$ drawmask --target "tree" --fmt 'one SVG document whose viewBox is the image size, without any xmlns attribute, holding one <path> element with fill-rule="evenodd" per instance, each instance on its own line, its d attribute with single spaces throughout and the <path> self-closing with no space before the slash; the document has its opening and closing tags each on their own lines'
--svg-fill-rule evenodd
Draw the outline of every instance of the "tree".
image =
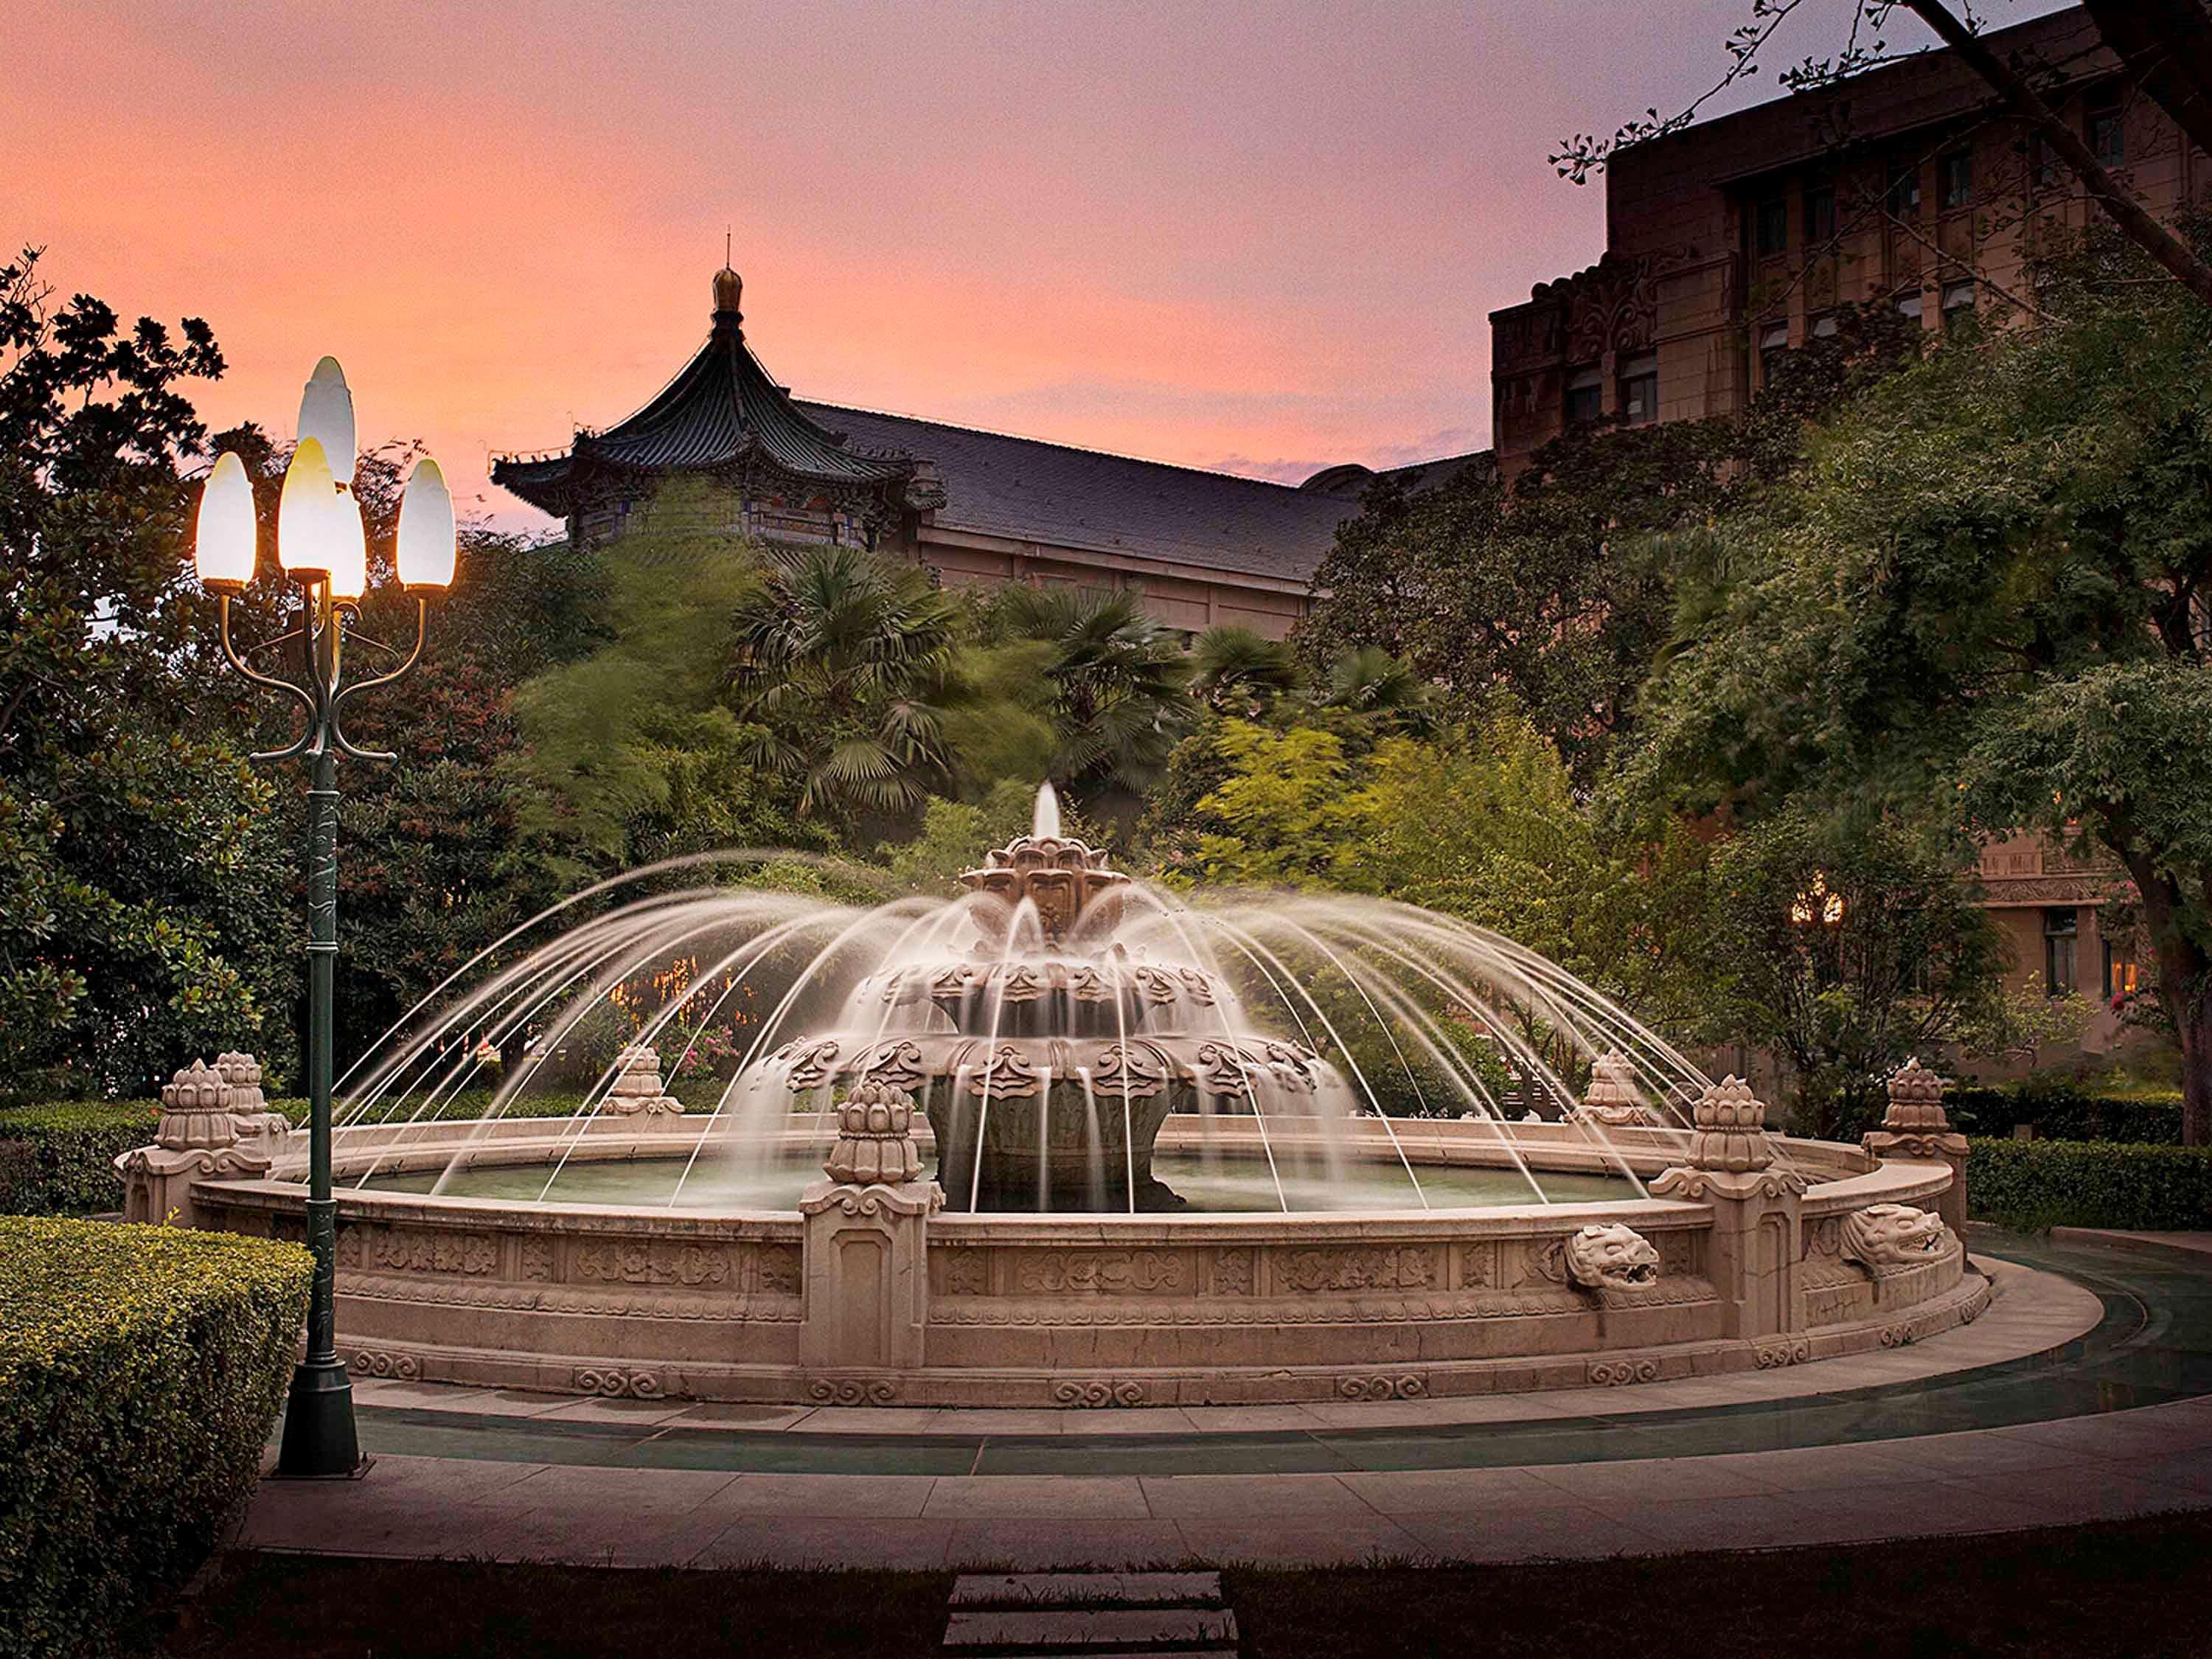
<svg viewBox="0 0 2212 1659">
<path fill-rule="evenodd" d="M 1894 58 L 1881 32 L 1900 7 L 1919 18 L 1992 92 L 1995 102 L 2019 121 L 2075 179 L 2120 234 L 2205 304 L 2212 304 L 2212 267 L 2198 247 L 2155 219 L 2057 112 L 2049 95 L 2071 66 L 2018 63 L 1989 47 L 1969 8 L 1963 18 L 1942 0 L 1840 0 L 1851 9 L 1850 41 L 1839 55 L 1806 58 L 1778 77 L 1787 90 L 1803 92 L 1838 86 L 1857 74 Z M 2104 43 L 2118 55 L 2125 78 L 2156 102 L 2199 148 L 2212 149 L 2212 20 L 2201 0 L 2088 0 L 2085 9 Z M 1685 108 L 1662 118 L 1655 109 L 1619 128 L 1609 140 L 1580 133 L 1562 143 L 1551 159 L 1561 174 L 1579 185 L 1606 168 L 1618 151 L 1688 126 L 1710 99 L 1757 73 L 1778 30 L 1807 0 L 1752 0 L 1751 19 L 1727 40 L 1728 68 L 1717 83 Z M 1840 126 L 1835 136 L 1839 149 L 1850 136 Z"/>
<path fill-rule="evenodd" d="M 1795 807 L 1727 841 L 1714 856 L 1712 872 L 1713 911 L 1703 969 L 1711 989 L 1710 1036 L 1770 1045 L 1788 1059 L 1795 1077 L 1796 1124 L 1801 1132 L 1828 1139 L 1856 1135 L 1880 1114 L 1887 1075 L 1906 1059 L 1954 1040 L 1974 1040 L 2004 1023 L 2001 976 L 2005 963 L 2001 936 L 1963 875 L 1968 865 L 1957 847 L 1917 836 L 1892 819 L 1859 823 L 1810 807 Z"/>
<path fill-rule="evenodd" d="M 1275 702 L 1304 688 L 1305 676 L 1297 654 L 1286 642 L 1270 640 L 1245 627 L 1224 626 L 1209 629 L 1199 636 L 1192 653 L 1191 695 L 1218 714 L 1255 718 L 1265 714 Z"/>
<path fill-rule="evenodd" d="M 951 770 L 943 729 L 944 706 L 956 693 L 953 678 L 960 619 L 957 605 L 918 569 L 847 547 L 823 547 L 775 555 L 734 608 L 729 681 L 738 714 L 754 726 L 744 752 L 754 763 L 798 783 L 801 813 L 837 820 L 904 818 Z"/>
<path fill-rule="evenodd" d="M 1144 612 L 1139 595 L 1127 592 L 1099 594 L 1073 588 L 1011 586 L 993 596 L 980 615 L 983 641 L 994 647 L 1026 641 L 1050 647 L 1041 669 L 1049 690 L 1048 713 L 1059 738 L 1050 775 L 1082 811 L 1126 828 L 1134 821 L 1145 793 L 1158 782 L 1176 744 L 1190 726 L 1189 667 L 1176 635 Z"/>
<path fill-rule="evenodd" d="M 1802 477 L 1714 527 L 1730 577 L 1700 612 L 1684 616 L 1681 647 L 1653 689 L 1654 721 L 1630 783 L 1686 805 L 1757 813 L 1790 796 L 1887 803 L 1911 813 L 1947 800 L 1968 833 L 2033 827 L 2100 848 L 2129 872 L 2155 956 L 2157 993 L 2183 1050 L 2185 1138 L 2212 1141 L 2212 332 L 2205 307 L 2113 238 L 2102 238 L 2038 274 L 2068 322 L 1963 342 L 1878 386 L 1814 439 Z"/>
<path fill-rule="evenodd" d="M 11 1087 L 69 1092 L 145 1092 L 185 1055 L 255 1042 L 280 1077 L 289 1069 L 289 1043 L 278 1043 L 295 986 L 281 844 L 267 785 L 250 772 L 223 725 L 197 720 L 210 680 L 201 628 L 209 615 L 187 574 L 185 526 L 191 499 L 179 463 L 204 448 L 205 434 L 182 384 L 221 374 L 223 361 L 204 322 L 186 319 L 177 335 L 149 317 L 126 330 L 111 307 L 81 294 L 57 311 L 34 249 L 0 269 L 0 1060 Z"/>
<path fill-rule="evenodd" d="M 513 694 L 524 748 L 499 763 L 520 787 L 519 830 L 564 885 L 681 853 L 730 846 L 821 845 L 826 837 L 817 814 L 799 821 L 798 781 L 757 765 L 775 735 L 736 714 L 726 702 L 735 611 L 761 603 L 763 574 L 746 544 L 703 529 L 681 511 L 654 515 L 607 559 L 605 592 L 596 609 L 605 638 L 592 652 L 532 677 Z"/>
</svg>

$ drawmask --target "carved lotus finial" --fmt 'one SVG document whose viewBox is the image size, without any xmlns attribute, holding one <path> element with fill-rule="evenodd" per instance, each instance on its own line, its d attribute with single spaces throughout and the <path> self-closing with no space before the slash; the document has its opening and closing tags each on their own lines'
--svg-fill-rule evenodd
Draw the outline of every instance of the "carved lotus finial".
<svg viewBox="0 0 2212 1659">
<path fill-rule="evenodd" d="M 898 1185 L 918 1179 L 921 1169 L 920 1156 L 913 1137 L 914 1097 L 894 1084 L 870 1080 L 855 1085 L 837 1108 L 838 1136 L 823 1167 L 831 1181 L 848 1185 Z"/>
<path fill-rule="evenodd" d="M 616 1115 L 677 1115 L 684 1111 L 681 1103 L 667 1093 L 661 1077 L 661 1062 L 657 1050 L 648 1043 L 633 1043 L 617 1054 L 614 1077 L 601 1109 Z"/>
<path fill-rule="evenodd" d="M 1920 1065 L 1916 1056 L 1892 1074 L 1887 1082 L 1888 1109 L 1883 1127 L 1896 1132 L 1940 1132 L 1950 1127 L 1942 1102 L 1950 1080 Z"/>
<path fill-rule="evenodd" d="M 1581 1105 L 1566 1113 L 1567 1121 L 1606 1127 L 1663 1127 L 1665 1120 L 1644 1100 L 1632 1060 L 1617 1049 L 1601 1055 L 1593 1064 L 1591 1080 Z"/>
<path fill-rule="evenodd" d="M 1705 1091 L 1694 1104 L 1690 1164 L 1697 1169 L 1740 1173 L 1765 1170 L 1773 1163 L 1774 1156 L 1765 1129 L 1766 1108 L 1744 1080 L 1732 1074 Z"/>
<path fill-rule="evenodd" d="M 229 1111 L 231 1089 L 218 1069 L 196 1059 L 162 1088 L 161 1098 L 161 1117 L 156 1137 L 159 1145 L 171 1150 L 220 1150 L 234 1146 L 238 1139 L 237 1126 Z"/>
</svg>

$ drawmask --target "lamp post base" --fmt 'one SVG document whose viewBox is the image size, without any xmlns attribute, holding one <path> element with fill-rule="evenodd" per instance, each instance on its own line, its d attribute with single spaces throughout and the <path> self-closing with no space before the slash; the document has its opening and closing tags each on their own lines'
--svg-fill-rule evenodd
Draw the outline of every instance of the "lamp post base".
<svg viewBox="0 0 2212 1659">
<path fill-rule="evenodd" d="M 349 1377 L 343 1365 L 333 1358 L 304 1362 L 296 1368 L 289 1393 L 280 1449 L 274 1478 L 288 1480 L 323 1480 L 356 1478 L 368 1468 L 359 1449 Z"/>
</svg>

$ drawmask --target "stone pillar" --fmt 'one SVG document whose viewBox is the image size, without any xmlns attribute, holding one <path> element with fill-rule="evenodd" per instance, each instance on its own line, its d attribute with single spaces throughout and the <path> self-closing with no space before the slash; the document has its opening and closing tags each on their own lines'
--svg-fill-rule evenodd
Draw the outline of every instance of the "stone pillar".
<svg viewBox="0 0 2212 1659">
<path fill-rule="evenodd" d="M 1802 1202 L 1808 1183 L 1802 1175 L 1780 1164 L 1765 1124 L 1765 1107 L 1741 1079 L 1732 1075 L 1709 1089 L 1696 1101 L 1687 1163 L 1666 1170 L 1650 1185 L 1652 1195 L 1711 1204 L 1716 1215 L 1706 1270 L 1726 1305 L 1723 1328 L 1727 1335 L 1755 1339 L 1799 1332 L 1805 1323 L 1800 1261 Z M 1776 1350 L 1778 1364 L 1810 1356 L 1786 1345 Z"/>
<path fill-rule="evenodd" d="M 912 1135 L 913 1097 L 896 1085 L 865 1081 L 854 1088 L 838 1109 L 838 1138 L 823 1167 L 830 1180 L 809 1187 L 799 1201 L 804 1225 L 800 1364 L 813 1372 L 906 1369 L 921 1366 L 927 1317 L 927 1223 L 945 1201 L 941 1187 L 920 1178 L 921 1159 Z"/>
<path fill-rule="evenodd" d="M 655 1048 L 642 1043 L 626 1048 L 617 1055 L 616 1075 L 603 1103 L 602 1113 L 606 1115 L 680 1115 L 684 1111 L 681 1103 L 667 1093 L 660 1076 L 661 1062 Z"/>
<path fill-rule="evenodd" d="M 232 1091 L 220 1071 L 196 1060 L 164 1087 L 155 1145 L 121 1155 L 114 1165 L 125 1181 L 125 1218 L 130 1222 L 195 1225 L 190 1190 L 192 1181 L 215 1176 L 252 1180 L 267 1175 L 273 1161 L 268 1151 L 241 1142 L 231 1107 Z"/>
<path fill-rule="evenodd" d="M 1936 1200 L 1936 1212 L 1952 1232 L 1963 1239 L 1967 1206 L 1967 1139 L 1951 1127 L 1942 1100 L 1950 1081 L 1920 1065 L 1915 1057 L 1890 1076 L 1887 1085 L 1888 1108 L 1881 1127 L 1863 1137 L 1863 1149 L 1875 1158 L 1947 1162 L 1953 1172 L 1952 1184 Z"/>
</svg>

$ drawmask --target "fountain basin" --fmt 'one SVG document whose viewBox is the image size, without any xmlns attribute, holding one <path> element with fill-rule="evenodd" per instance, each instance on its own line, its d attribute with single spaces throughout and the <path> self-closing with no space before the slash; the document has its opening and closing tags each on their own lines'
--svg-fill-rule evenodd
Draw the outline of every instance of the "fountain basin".
<svg viewBox="0 0 2212 1659">
<path fill-rule="evenodd" d="M 826 1366 L 805 1359 L 807 1321 L 823 1318 L 804 1218 L 794 1210 L 555 1204 L 364 1190 L 343 1193 L 338 1277 L 341 1348 L 359 1374 L 648 1398 L 931 1406 L 1161 1406 L 1363 1400 L 1623 1383 L 1791 1364 L 1917 1340 L 1978 1314 L 1989 1291 L 1951 1235 L 1909 1263 L 1870 1267 L 1850 1258 L 1854 1218 L 1884 1204 L 1932 1206 L 1954 1178 L 1943 1163 L 1878 1162 L 1854 1147 L 1774 1136 L 1775 1151 L 1809 1183 L 1788 1212 L 1735 1231 L 1729 1200 L 1654 1198 L 1327 1213 L 939 1214 L 928 1218 L 920 1289 L 922 1358 L 910 1365 Z M 519 1168 L 690 1157 L 706 1126 L 674 1118 L 650 1125 L 514 1121 L 348 1131 L 338 1138 L 339 1181 L 380 1169 Z M 1650 1177 L 1682 1162 L 1689 1136 L 1680 1130 L 1620 1130 L 1605 1145 L 1571 1126 L 1440 1121 L 1385 1127 L 1369 1119 L 1351 1125 L 1346 1155 L 1376 1167 L 1405 1158 L 1416 1166 Z M 278 1237 L 299 1234 L 299 1171 L 282 1161 L 265 1180 L 197 1182 L 191 1194 L 198 1224 Z M 1588 1225 L 1631 1227 L 1657 1257 L 1648 1284 L 1589 1289 L 1574 1279 L 1568 1248 Z M 1174 1156 L 1206 1142 L 1258 1154 L 1261 1125 L 1173 1115 L 1161 1124 L 1158 1145 Z"/>
</svg>

